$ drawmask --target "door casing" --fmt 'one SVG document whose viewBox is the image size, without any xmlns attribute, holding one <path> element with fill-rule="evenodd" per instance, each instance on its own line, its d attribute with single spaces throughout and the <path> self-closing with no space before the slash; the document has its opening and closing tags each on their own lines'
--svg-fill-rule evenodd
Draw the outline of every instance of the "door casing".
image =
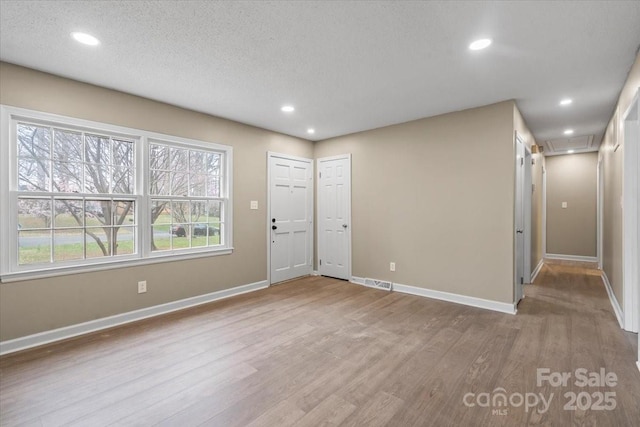
<svg viewBox="0 0 640 427">
<path fill-rule="evenodd" d="M 531 192 L 532 186 L 531 179 L 531 161 L 532 157 L 530 149 L 525 145 L 524 141 L 516 131 L 514 141 L 515 190 L 514 198 L 514 303 L 518 303 L 524 296 L 523 284 L 530 283 L 531 273 Z M 518 240 L 518 230 L 521 230 L 523 244 L 521 249 Z M 518 265 L 522 256 L 522 266 Z"/>
<path fill-rule="evenodd" d="M 623 136 L 623 179 L 622 188 L 623 198 L 622 202 L 623 210 L 622 232 L 623 242 L 623 307 L 624 329 L 633 332 L 638 332 L 640 325 L 640 306 L 638 301 L 640 297 L 640 264 L 639 260 L 640 254 L 640 209 L 638 197 L 640 197 L 640 174 L 638 170 L 640 164 L 640 89 L 623 115 L 621 132 L 618 133 Z M 618 127 L 618 122 L 613 124 Z"/>
</svg>

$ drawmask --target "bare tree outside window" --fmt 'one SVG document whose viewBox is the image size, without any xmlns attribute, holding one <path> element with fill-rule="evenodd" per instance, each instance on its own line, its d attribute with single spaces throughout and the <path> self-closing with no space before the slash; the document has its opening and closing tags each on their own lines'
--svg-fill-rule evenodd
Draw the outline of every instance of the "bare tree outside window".
<svg viewBox="0 0 640 427">
<path fill-rule="evenodd" d="M 223 145 L 158 134 L 142 130 L 55 116 L 44 113 L 6 107 L 3 111 L 3 119 L 10 123 L 11 144 L 5 147 L 9 155 L 0 157 L 2 171 L 11 171 L 10 179 L 0 181 L 0 194 L 7 196 L 0 203 L 0 212 L 11 226 L 2 233 L 10 238 L 0 240 L 1 250 L 8 255 L 0 259 L 0 274 L 38 274 L 54 268 L 64 272 L 98 264 L 125 264 L 149 259 L 207 253 L 226 253 L 231 250 L 230 196 L 232 148 Z"/>
<path fill-rule="evenodd" d="M 135 199 L 125 197 L 134 193 L 134 141 L 116 137 L 20 123 L 17 127 L 18 161 L 18 176 L 19 264 L 63 261 L 135 253 Z"/>
<path fill-rule="evenodd" d="M 221 170 L 222 154 L 218 152 L 208 152 L 203 150 L 189 149 L 158 142 L 150 144 L 149 157 L 150 172 L 149 193 L 151 197 L 151 251 L 158 251 L 221 245 L 220 232 L 223 226 L 221 207 Z"/>
</svg>

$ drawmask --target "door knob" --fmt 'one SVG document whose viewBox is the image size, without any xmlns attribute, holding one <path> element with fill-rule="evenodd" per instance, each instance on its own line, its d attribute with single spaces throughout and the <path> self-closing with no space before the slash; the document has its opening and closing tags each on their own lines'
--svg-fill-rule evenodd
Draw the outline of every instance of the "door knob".
<svg viewBox="0 0 640 427">
<path fill-rule="evenodd" d="M 275 226 L 274 224 L 272 227 L 272 230 L 276 230 L 277 228 L 276 224 Z"/>
<path fill-rule="evenodd" d="M 343 224 L 342 227 L 346 229 L 348 227 L 347 224 Z"/>
<path fill-rule="evenodd" d="M 523 230 L 519 229 L 517 229 L 516 232 L 522 234 L 523 232 Z"/>
</svg>

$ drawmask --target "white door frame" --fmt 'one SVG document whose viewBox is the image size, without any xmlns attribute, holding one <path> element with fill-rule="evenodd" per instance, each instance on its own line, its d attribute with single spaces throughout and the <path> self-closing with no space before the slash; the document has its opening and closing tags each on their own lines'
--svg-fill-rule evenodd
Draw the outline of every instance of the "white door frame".
<svg viewBox="0 0 640 427">
<path fill-rule="evenodd" d="M 524 184 L 523 192 L 524 210 L 524 243 L 525 249 L 524 272 L 525 284 L 531 284 L 531 274 L 532 270 L 531 263 L 531 243 L 532 239 L 531 230 L 532 208 L 531 210 L 532 200 L 532 153 L 530 147 L 525 145 Z"/>
<path fill-rule="evenodd" d="M 520 299 L 524 298 L 524 287 L 525 277 L 530 283 L 531 271 L 531 249 L 530 245 L 531 239 L 530 233 L 531 226 L 527 222 L 531 217 L 531 151 L 516 130 L 514 140 L 514 165 L 515 169 L 514 182 L 514 229 L 513 233 L 514 251 L 514 262 L 513 266 L 514 270 L 514 303 L 518 303 Z M 520 283 L 520 277 L 518 277 L 518 255 L 519 253 L 517 241 L 518 209 L 517 205 L 518 197 L 518 192 L 522 192 L 522 227 L 524 246 L 523 260 L 524 264 L 522 274 L 522 278 L 523 284 Z M 518 162 L 522 161 L 522 181 L 518 183 Z M 521 144 L 523 156 L 519 159 L 519 144 Z M 529 212 L 527 216 L 527 209 Z"/>
<path fill-rule="evenodd" d="M 603 270 L 603 198 L 604 194 L 603 191 L 604 187 L 603 158 L 601 153 L 599 152 L 597 166 L 597 251 L 598 269 Z"/>
<path fill-rule="evenodd" d="M 639 91 L 637 90 L 633 100 L 623 116 L 621 123 L 622 128 L 620 134 L 623 138 L 623 174 L 622 191 L 623 195 L 622 206 L 623 219 L 622 224 L 623 252 L 623 307 L 624 329 L 633 332 L 638 332 L 639 326 L 639 306 L 638 302 L 640 290 L 640 278 L 638 260 L 640 254 L 639 221 L 638 181 L 640 177 L 638 171 L 640 164 L 640 113 Z M 618 122 L 613 124 L 618 127 Z"/>
<path fill-rule="evenodd" d="M 349 180 L 348 196 L 349 202 L 346 207 L 347 211 L 346 217 L 348 226 L 347 229 L 348 248 L 347 255 L 347 262 L 348 280 L 352 281 L 352 232 L 351 197 L 352 199 L 351 186 L 351 174 Z M 349 161 L 351 171 L 352 162 L 350 153 L 346 154 L 320 158 L 316 159 L 317 170 L 320 172 L 320 162 L 327 161 L 345 159 Z M 320 227 L 320 221 L 316 220 L 316 232 L 319 241 L 321 232 Z M 319 188 L 320 180 L 318 178 L 316 186 L 316 194 L 319 195 Z M 320 256 L 320 252 L 318 247 L 318 259 Z M 320 266 L 318 266 L 318 273 L 320 273 Z M 318 204 L 318 211 L 319 209 L 319 202 Z M 317 211 L 316 216 L 317 218 Z"/>
<path fill-rule="evenodd" d="M 271 170 L 270 163 L 271 158 L 281 158 L 291 160 L 306 162 L 310 163 L 312 181 L 311 185 L 314 189 L 314 163 L 313 159 L 306 158 L 268 151 L 266 156 L 267 168 L 267 198 L 266 221 L 266 228 L 267 260 L 267 283 L 269 286 L 272 284 L 271 279 L 271 218 Z M 313 231 L 310 234 L 310 241 L 311 271 L 313 271 L 314 247 Z M 311 212 L 314 213 L 314 201 L 312 196 L 311 201 Z M 315 228 L 311 225 L 311 232 Z M 311 220 L 315 220 L 313 214 Z"/>
<path fill-rule="evenodd" d="M 542 257 L 544 262 L 547 252 L 547 179 L 546 162 L 544 162 L 542 166 Z"/>
</svg>

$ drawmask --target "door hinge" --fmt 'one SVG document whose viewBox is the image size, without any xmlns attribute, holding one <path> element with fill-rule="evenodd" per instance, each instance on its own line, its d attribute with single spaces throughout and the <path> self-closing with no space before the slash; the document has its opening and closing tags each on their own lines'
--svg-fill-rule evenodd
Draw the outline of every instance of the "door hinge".
<svg viewBox="0 0 640 427">
<path fill-rule="evenodd" d="M 519 159 L 522 161 L 520 162 L 522 167 L 524 164 L 524 158 Z"/>
<path fill-rule="evenodd" d="M 520 278 L 520 283 L 521 285 L 525 283 L 524 282 L 523 277 Z"/>
<path fill-rule="evenodd" d="M 319 265 L 322 265 L 322 261 L 321 258 L 319 261 Z"/>
<path fill-rule="evenodd" d="M 319 177 L 320 179 L 322 175 L 320 171 L 319 173 Z"/>
</svg>

